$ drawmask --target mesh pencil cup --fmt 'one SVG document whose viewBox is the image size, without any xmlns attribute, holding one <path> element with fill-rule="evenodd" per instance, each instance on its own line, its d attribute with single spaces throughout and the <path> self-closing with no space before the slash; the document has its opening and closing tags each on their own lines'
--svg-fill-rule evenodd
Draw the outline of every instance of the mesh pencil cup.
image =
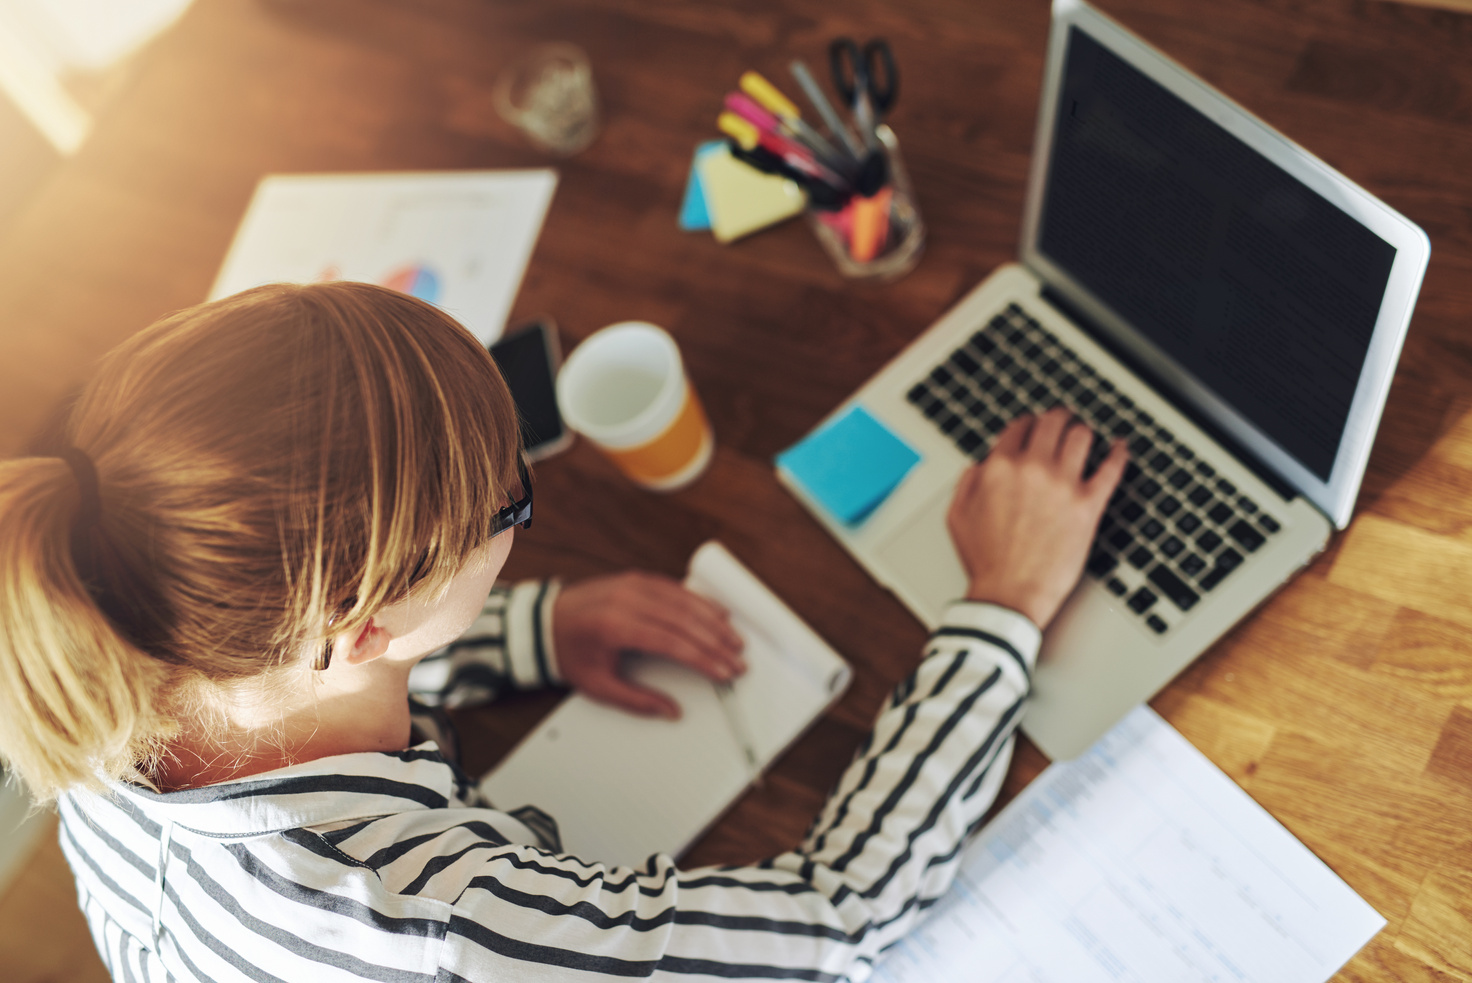
<svg viewBox="0 0 1472 983">
<path fill-rule="evenodd" d="M 917 264 L 924 247 L 925 229 L 894 134 L 887 125 L 880 125 L 874 130 L 887 172 L 887 182 L 873 195 L 866 198 L 857 196 L 841 211 L 824 211 L 809 207 L 804 214 L 817 240 L 842 275 L 855 279 L 895 280 L 909 272 Z"/>
</svg>

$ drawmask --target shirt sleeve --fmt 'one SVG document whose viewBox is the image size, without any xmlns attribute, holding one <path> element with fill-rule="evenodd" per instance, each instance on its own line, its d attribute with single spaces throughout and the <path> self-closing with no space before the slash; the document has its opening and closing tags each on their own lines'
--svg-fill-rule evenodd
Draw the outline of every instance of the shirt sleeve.
<svg viewBox="0 0 1472 983">
<path fill-rule="evenodd" d="M 869 735 L 798 849 L 750 867 L 679 870 L 668 856 L 652 857 L 642 870 L 611 868 L 521 845 L 487 851 L 455 900 L 441 969 L 467 980 L 513 979 L 528 973 L 547 980 L 611 977 L 838 980 L 864 981 L 879 953 L 909 930 L 923 911 L 942 896 L 954 877 L 963 840 L 979 823 L 998 791 L 1029 690 L 1041 633 L 1026 617 L 991 604 L 955 603 L 929 641 L 921 663 L 884 704 Z"/>
<path fill-rule="evenodd" d="M 411 671 L 408 689 L 423 704 L 453 708 L 471 706 L 488 702 L 507 690 L 530 690 L 563 683 L 556 661 L 552 633 L 552 612 L 561 585 L 556 579 L 495 586 L 469 629 L 456 641 L 421 660 Z"/>
</svg>

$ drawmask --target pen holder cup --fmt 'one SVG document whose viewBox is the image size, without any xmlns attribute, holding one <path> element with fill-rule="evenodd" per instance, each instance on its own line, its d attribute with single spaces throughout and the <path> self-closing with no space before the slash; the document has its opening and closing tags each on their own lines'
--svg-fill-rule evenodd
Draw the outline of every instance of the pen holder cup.
<svg viewBox="0 0 1472 983">
<path fill-rule="evenodd" d="M 852 279 L 894 280 L 909 272 L 917 264 L 924 246 L 925 227 L 916 203 L 895 136 L 886 124 L 874 128 L 886 168 L 887 182 L 873 195 L 867 198 L 855 197 L 840 211 L 823 211 L 809 206 L 805 214 L 812 231 L 841 274 Z"/>
</svg>

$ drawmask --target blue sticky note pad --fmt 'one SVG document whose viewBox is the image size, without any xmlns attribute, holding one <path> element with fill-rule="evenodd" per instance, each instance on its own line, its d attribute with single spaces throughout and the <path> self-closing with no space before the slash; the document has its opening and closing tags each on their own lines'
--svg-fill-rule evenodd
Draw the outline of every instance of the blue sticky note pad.
<svg viewBox="0 0 1472 983">
<path fill-rule="evenodd" d="M 678 228 L 688 231 L 706 230 L 712 227 L 706 197 L 695 162 L 706 153 L 724 146 L 723 141 L 710 141 L 698 145 L 691 166 L 678 219 Z"/>
<path fill-rule="evenodd" d="M 834 421 L 778 455 L 776 461 L 828 512 L 847 525 L 858 525 L 882 503 L 920 459 L 920 455 L 864 409 L 856 406 Z"/>
</svg>

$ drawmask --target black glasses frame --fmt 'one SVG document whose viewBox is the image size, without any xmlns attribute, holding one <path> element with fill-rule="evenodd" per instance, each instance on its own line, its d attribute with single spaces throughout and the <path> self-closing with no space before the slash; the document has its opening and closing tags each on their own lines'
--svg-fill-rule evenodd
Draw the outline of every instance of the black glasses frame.
<svg viewBox="0 0 1472 983">
<path fill-rule="evenodd" d="M 524 529 L 529 529 L 532 520 L 533 490 L 530 472 L 523 457 L 519 463 L 518 475 L 522 490 L 522 497 L 499 510 L 492 518 L 490 526 L 490 536 L 494 537 L 516 525 Z"/>
</svg>

